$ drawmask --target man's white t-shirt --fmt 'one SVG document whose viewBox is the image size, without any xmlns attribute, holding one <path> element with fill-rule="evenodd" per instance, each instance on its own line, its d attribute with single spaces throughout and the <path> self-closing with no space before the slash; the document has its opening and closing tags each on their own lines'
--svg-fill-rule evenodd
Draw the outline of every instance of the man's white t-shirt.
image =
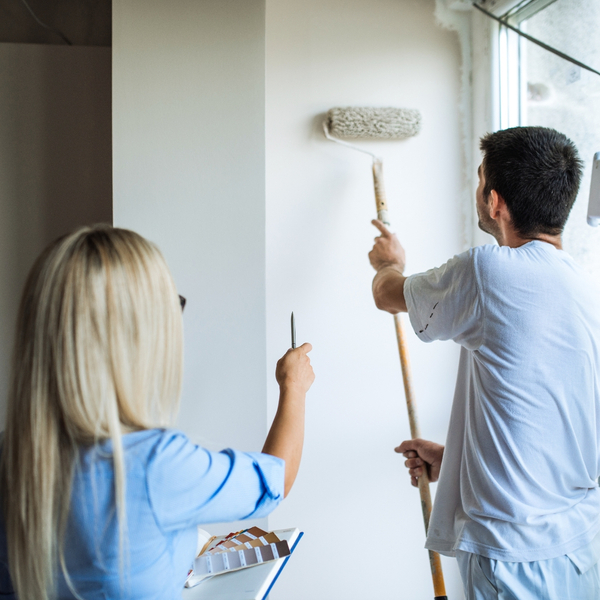
<svg viewBox="0 0 600 600">
<path fill-rule="evenodd" d="M 551 558 L 588 548 L 600 530 L 600 492 L 597 482 L 600 472 L 600 291 L 568 254 L 545 242 L 534 241 L 517 248 L 486 245 L 469 250 L 440 267 L 408 278 L 403 289 L 412 326 L 422 341 L 453 340 L 462 346 L 457 383 L 443 461 L 426 547 L 451 556 L 458 549 L 505 561 L 526 562 Z"/>
</svg>

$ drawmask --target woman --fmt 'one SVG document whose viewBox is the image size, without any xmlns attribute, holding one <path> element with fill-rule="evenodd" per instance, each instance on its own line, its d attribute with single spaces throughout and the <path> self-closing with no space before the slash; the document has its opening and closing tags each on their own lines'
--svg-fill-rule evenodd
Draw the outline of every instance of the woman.
<svg viewBox="0 0 600 600">
<path fill-rule="evenodd" d="M 177 414 L 182 378 L 182 324 L 180 300 L 165 260 L 155 246 L 131 231 L 102 226 L 82 229 L 51 244 L 37 260 L 27 279 L 18 316 L 13 368 L 0 466 L 0 484 L 3 520 L 0 524 L 0 596 L 23 600 L 137 598 L 178 599 L 196 550 L 198 524 L 267 515 L 290 490 L 298 470 L 303 443 L 305 395 L 314 378 L 307 354 L 310 344 L 289 351 L 277 364 L 276 376 L 280 386 L 279 408 L 261 454 L 226 451 L 214 454 L 192 444 L 183 434 L 166 428 Z"/>
</svg>

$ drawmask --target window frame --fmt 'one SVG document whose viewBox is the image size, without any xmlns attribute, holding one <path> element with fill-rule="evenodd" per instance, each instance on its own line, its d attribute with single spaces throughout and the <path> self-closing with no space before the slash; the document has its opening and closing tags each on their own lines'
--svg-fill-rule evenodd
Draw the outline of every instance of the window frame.
<svg viewBox="0 0 600 600">
<path fill-rule="evenodd" d="M 498 119 L 500 129 L 519 126 L 526 124 L 527 73 L 527 53 L 525 49 L 525 39 L 512 30 L 498 23 L 499 67 L 499 92 L 500 96 L 498 108 L 499 112 Z M 511 25 L 526 32 L 526 26 L 525 21 L 557 1 L 558 0 L 530 0 L 514 7 L 501 16 L 505 20 Z"/>
</svg>

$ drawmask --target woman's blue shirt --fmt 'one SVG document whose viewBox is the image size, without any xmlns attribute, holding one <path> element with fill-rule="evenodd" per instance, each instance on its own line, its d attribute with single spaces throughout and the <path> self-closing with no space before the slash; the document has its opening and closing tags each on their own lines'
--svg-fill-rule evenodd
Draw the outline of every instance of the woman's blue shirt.
<svg viewBox="0 0 600 600">
<path fill-rule="evenodd" d="M 285 461 L 267 454 L 238 452 L 230 449 L 214 453 L 190 442 L 184 434 L 177 431 L 156 429 L 126 434 L 123 438 L 126 461 L 126 512 L 127 518 L 122 557 L 123 569 L 120 569 L 119 530 L 115 512 L 113 464 L 110 441 L 82 451 L 75 470 L 69 519 L 65 539 L 65 555 L 69 576 L 78 594 L 86 600 L 111 600 L 120 598 L 168 600 L 181 599 L 181 591 L 196 553 L 198 525 L 265 516 L 274 509 L 283 497 Z M 6 538 L 2 522 L 0 530 L 0 598 L 14 598 L 7 567 Z M 60 600 L 75 598 L 61 574 L 58 579 Z"/>
</svg>

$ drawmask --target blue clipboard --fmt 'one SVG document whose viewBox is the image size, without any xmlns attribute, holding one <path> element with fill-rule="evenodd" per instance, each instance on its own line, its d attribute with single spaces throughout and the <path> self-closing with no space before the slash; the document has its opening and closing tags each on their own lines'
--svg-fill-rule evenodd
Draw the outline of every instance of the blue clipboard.
<svg viewBox="0 0 600 600">
<path fill-rule="evenodd" d="M 290 550 L 290 554 L 285 559 L 276 575 L 261 600 L 265 600 L 268 596 L 277 580 L 293 553 L 298 543 L 304 535 L 304 532 L 300 532 L 293 545 Z"/>
</svg>

